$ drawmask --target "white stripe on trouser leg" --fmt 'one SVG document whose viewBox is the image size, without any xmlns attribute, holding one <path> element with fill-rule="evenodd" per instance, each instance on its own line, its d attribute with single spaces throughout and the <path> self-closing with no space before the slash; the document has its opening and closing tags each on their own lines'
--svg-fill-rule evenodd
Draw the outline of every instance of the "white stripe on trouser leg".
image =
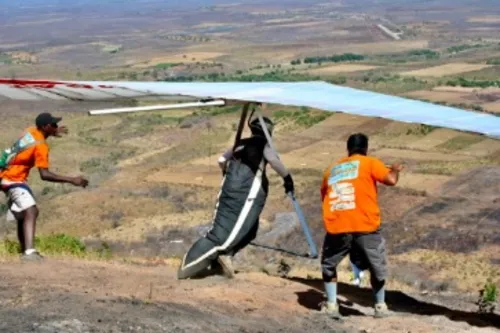
<svg viewBox="0 0 500 333">
<path fill-rule="evenodd" d="M 262 170 L 264 166 L 264 160 L 262 160 L 259 166 L 259 168 L 254 179 L 248 196 L 238 218 L 234 228 L 232 230 L 227 240 L 220 246 L 214 247 L 198 258 L 192 262 L 185 266 L 185 261 L 187 254 L 184 256 L 182 266 L 184 268 L 188 268 L 201 262 L 214 253 L 221 250 L 225 250 L 234 240 L 240 231 L 253 205 L 254 200 L 256 197 L 261 187 L 262 181 Z"/>
</svg>

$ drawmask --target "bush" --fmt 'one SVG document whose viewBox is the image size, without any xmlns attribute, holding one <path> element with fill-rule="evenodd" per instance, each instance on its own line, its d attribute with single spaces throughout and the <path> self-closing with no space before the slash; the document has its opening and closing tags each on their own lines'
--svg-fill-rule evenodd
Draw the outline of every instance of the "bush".
<svg viewBox="0 0 500 333">
<path fill-rule="evenodd" d="M 56 234 L 54 235 L 35 237 L 35 247 L 41 252 L 51 254 L 62 254 L 80 256 L 84 255 L 86 252 L 86 247 L 78 238 L 62 234 Z M 21 252 L 20 244 L 16 241 L 5 239 L 3 242 L 4 249 L 9 254 L 17 254 Z"/>
<path fill-rule="evenodd" d="M 42 254 L 57 255 L 66 255 L 75 256 L 80 258 L 84 257 L 93 258 L 109 259 L 112 255 L 111 248 L 106 242 L 102 242 L 99 247 L 95 248 L 89 250 L 83 242 L 79 238 L 61 233 L 59 234 L 35 236 L 35 246 Z M 0 244 L 0 253 L 11 255 L 17 255 L 21 253 L 19 241 L 6 238 Z"/>
<path fill-rule="evenodd" d="M 493 313 L 496 307 L 495 303 L 497 300 L 497 289 L 495 284 L 489 278 L 485 284 L 483 289 L 479 291 L 479 299 L 477 303 L 479 309 L 479 313 Z"/>
</svg>

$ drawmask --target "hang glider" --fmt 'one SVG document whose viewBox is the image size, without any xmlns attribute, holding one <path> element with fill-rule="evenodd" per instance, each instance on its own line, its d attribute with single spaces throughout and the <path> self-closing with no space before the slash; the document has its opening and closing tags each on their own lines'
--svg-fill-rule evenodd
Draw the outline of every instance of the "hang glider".
<svg viewBox="0 0 500 333">
<path fill-rule="evenodd" d="M 468 111 L 456 108 L 445 106 L 341 86 L 335 85 L 320 81 L 296 82 L 229 82 L 213 83 L 195 82 L 181 83 L 159 82 L 97 81 L 56 81 L 0 79 L 0 98 L 37 101 L 46 99 L 82 101 L 91 100 L 109 100 L 127 98 L 156 97 L 180 97 L 202 101 L 193 106 L 211 105 L 206 103 L 207 99 L 216 105 L 222 105 L 225 100 L 234 101 L 277 104 L 293 106 L 303 106 L 333 112 L 341 112 L 370 117 L 379 117 L 409 123 L 417 123 L 469 132 L 479 133 L 494 138 L 500 139 L 500 117 L 484 113 Z"/>
</svg>

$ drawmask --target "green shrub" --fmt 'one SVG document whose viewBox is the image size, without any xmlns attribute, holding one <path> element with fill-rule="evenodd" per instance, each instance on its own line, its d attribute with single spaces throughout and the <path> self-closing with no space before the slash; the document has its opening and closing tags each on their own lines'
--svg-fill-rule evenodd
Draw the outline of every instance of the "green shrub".
<svg viewBox="0 0 500 333">
<path fill-rule="evenodd" d="M 495 304 L 497 300 L 497 289 L 495 284 L 489 278 L 485 284 L 483 289 L 479 291 L 479 299 L 477 303 L 480 313 L 493 313 L 495 309 L 496 305 Z"/>
</svg>

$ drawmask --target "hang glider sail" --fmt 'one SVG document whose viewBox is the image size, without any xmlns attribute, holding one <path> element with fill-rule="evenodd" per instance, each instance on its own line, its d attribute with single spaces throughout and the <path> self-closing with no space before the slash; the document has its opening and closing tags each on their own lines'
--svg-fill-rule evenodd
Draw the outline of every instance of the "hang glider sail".
<svg viewBox="0 0 500 333">
<path fill-rule="evenodd" d="M 0 98 L 36 101 L 46 99 L 83 101 L 88 100 L 111 100 L 121 98 L 160 97 L 175 96 L 202 99 L 217 99 L 278 104 L 293 106 L 304 106 L 332 112 L 340 112 L 371 117 L 379 117 L 409 123 L 417 123 L 469 132 L 473 132 L 500 139 L 500 117 L 484 113 L 476 112 L 393 96 L 335 85 L 320 81 L 296 82 L 229 82 L 213 83 L 191 82 L 186 83 L 107 81 L 49 81 L 0 79 Z"/>
</svg>

